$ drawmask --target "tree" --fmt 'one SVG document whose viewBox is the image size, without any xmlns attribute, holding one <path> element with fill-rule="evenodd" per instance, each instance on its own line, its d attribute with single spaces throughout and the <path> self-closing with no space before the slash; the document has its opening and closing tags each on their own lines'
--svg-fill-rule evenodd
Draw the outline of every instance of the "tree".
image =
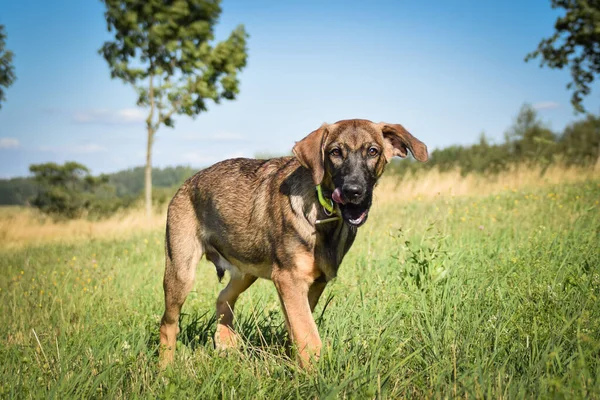
<svg viewBox="0 0 600 400">
<path fill-rule="evenodd" d="M 5 44 L 6 36 L 5 29 L 4 25 L 0 25 L 0 108 L 5 100 L 6 96 L 3 88 L 7 88 L 13 84 L 16 79 L 16 76 L 14 70 L 14 66 L 12 65 L 13 53 L 5 48 Z"/>
<path fill-rule="evenodd" d="M 544 124 L 539 120 L 535 109 L 528 104 L 524 104 L 521 108 L 514 124 L 506 133 L 507 139 L 507 143 L 516 161 L 527 161 L 540 162 L 547 165 L 551 160 L 552 152 L 556 141 L 554 133 L 544 126 Z"/>
<path fill-rule="evenodd" d="M 43 212 L 56 217 L 67 218 L 77 218 L 91 211 L 105 214 L 116 210 L 119 206 L 118 202 L 110 201 L 114 199 L 114 188 L 107 185 L 109 176 L 103 175 L 96 177 L 91 176 L 88 168 L 76 162 L 66 162 L 63 166 L 55 163 L 48 163 L 31 165 L 30 170 L 34 175 L 34 179 L 38 186 L 38 193 L 32 200 L 32 205 L 38 208 Z"/>
<path fill-rule="evenodd" d="M 0 206 L 5 205 L 26 205 L 31 198 L 36 192 L 35 184 L 31 178 L 27 177 L 28 178 L 16 177 L 18 178 L 6 179 L 0 179 Z"/>
<path fill-rule="evenodd" d="M 600 71 L 600 2 L 593 0 L 552 0 L 552 8 L 561 8 L 566 11 L 565 15 L 558 17 L 555 23 L 555 33 L 550 37 L 542 40 L 535 51 L 526 56 L 525 61 L 540 57 L 541 61 L 540 66 L 546 65 L 552 68 L 562 69 L 569 65 L 571 70 L 572 82 L 568 83 L 567 88 L 574 90 L 571 101 L 577 112 L 584 112 L 585 110 L 582 104 L 583 97 L 591 92 L 590 86 L 596 76 Z"/>
<path fill-rule="evenodd" d="M 559 140 L 559 149 L 561 156 L 567 164 L 584 165 L 595 165 L 596 169 L 600 170 L 600 157 L 597 156 L 600 154 L 600 117 L 589 115 L 583 120 L 577 121 L 567 126 L 564 131 Z"/>
<path fill-rule="evenodd" d="M 134 86 L 138 94 L 137 105 L 150 107 L 146 121 L 147 141 L 145 176 L 145 193 L 146 211 L 149 216 L 152 211 L 152 147 L 155 135 L 161 125 L 174 127 L 173 115 L 181 114 L 194 117 L 207 109 L 206 101 L 211 100 L 218 104 L 223 99 L 232 100 L 239 92 L 238 73 L 246 66 L 247 54 L 246 41 L 247 35 L 242 24 L 233 30 L 228 39 L 213 45 L 214 37 L 213 29 L 221 12 L 220 0 L 103 0 L 107 9 L 105 14 L 109 32 L 115 31 L 115 40 L 104 43 L 100 51 L 110 66 L 112 78 L 118 78 Z"/>
</svg>

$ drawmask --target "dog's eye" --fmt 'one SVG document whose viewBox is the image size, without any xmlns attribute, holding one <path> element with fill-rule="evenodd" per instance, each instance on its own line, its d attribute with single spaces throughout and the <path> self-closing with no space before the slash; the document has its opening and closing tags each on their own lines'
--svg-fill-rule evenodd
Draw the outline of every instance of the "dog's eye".
<svg viewBox="0 0 600 400">
<path fill-rule="evenodd" d="M 331 150 L 329 154 L 334 157 L 339 157 L 341 156 L 341 152 L 339 148 L 335 148 Z"/>
<path fill-rule="evenodd" d="M 378 149 L 374 147 L 370 147 L 368 150 L 368 155 L 372 157 L 374 157 L 378 155 L 379 154 L 379 150 Z"/>
</svg>

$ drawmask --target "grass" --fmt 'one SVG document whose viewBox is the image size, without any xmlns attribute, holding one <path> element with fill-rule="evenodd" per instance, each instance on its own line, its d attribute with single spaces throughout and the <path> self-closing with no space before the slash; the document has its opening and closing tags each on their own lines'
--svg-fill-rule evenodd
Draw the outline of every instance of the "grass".
<svg viewBox="0 0 600 400">
<path fill-rule="evenodd" d="M 459 171 L 438 172 L 437 170 L 421 171 L 400 181 L 397 176 L 384 175 L 377 188 L 378 202 L 404 202 L 408 199 L 418 200 L 440 196 L 466 196 L 498 193 L 510 189 L 528 189 L 557 184 L 585 182 L 600 179 L 600 170 L 578 167 L 567 167 L 553 164 L 546 169 L 521 167 L 513 167 L 508 171 L 492 176 L 473 174 L 462 177 Z M 87 240 L 125 238 L 137 233 L 163 229 L 166 216 L 166 205 L 149 220 L 146 216 L 143 207 L 128 210 L 99 221 L 80 219 L 59 223 L 31 208 L 15 207 L 0 207 L 0 248 L 9 249 L 18 249 L 28 246 L 52 243 L 73 243 Z"/>
<path fill-rule="evenodd" d="M 140 233 L 158 229 L 165 225 L 166 213 L 166 208 L 148 219 L 143 209 L 139 208 L 118 213 L 107 219 L 96 221 L 85 219 L 80 219 L 58 222 L 32 208 L 12 206 L 8 207 L 0 207 L 0 248 L 13 250 L 29 246 L 37 246 L 50 243 L 74 243 L 99 239 L 127 238 L 134 232 Z"/>
<path fill-rule="evenodd" d="M 520 398 L 541 397 L 600 398 L 600 178 L 590 177 L 559 184 L 538 181 L 536 185 L 501 187 L 458 195 L 411 192 L 408 199 L 400 200 L 389 190 L 396 185 L 386 181 L 380 189 L 370 217 L 344 261 L 338 278 L 327 287 L 315 314 L 325 348 L 315 373 L 304 372 L 285 354 L 285 330 L 275 291 L 270 282 L 260 281 L 242 295 L 236 309 L 236 324 L 244 340 L 240 349 L 222 357 L 213 351 L 214 301 L 223 284 L 218 283 L 213 266 L 202 260 L 198 268 L 196 284 L 185 305 L 175 365 L 163 373 L 157 370 L 158 324 L 162 312 L 163 232 L 158 226 L 125 234 L 74 237 L 62 243 L 43 241 L 0 249 L 0 335 L 0 397 L 155 398 L 316 398 L 491 397 Z M 405 182 L 393 189 L 399 193 L 413 183 Z"/>
</svg>

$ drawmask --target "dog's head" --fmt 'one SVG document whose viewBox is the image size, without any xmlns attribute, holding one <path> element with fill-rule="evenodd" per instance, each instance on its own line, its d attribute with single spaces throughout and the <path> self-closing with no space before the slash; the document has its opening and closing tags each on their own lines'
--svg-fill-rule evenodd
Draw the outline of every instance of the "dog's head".
<svg viewBox="0 0 600 400">
<path fill-rule="evenodd" d="M 329 195 L 338 206 L 345 222 L 356 227 L 361 226 L 366 221 L 372 201 L 373 189 L 385 166 L 393 156 L 406 157 L 409 150 L 418 161 L 428 161 L 427 146 L 413 136 L 399 124 L 377 123 L 366 120 L 355 119 L 339 121 L 333 124 L 325 124 L 294 145 L 293 152 L 304 168 L 311 169 L 314 185 L 322 185 L 324 192 Z"/>
</svg>

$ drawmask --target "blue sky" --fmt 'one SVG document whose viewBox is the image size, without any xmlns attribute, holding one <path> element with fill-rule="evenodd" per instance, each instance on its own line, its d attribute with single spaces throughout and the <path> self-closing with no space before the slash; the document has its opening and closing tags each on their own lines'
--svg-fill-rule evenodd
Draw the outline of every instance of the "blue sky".
<svg viewBox="0 0 600 400">
<path fill-rule="evenodd" d="M 569 80 L 569 72 L 538 68 L 539 62 L 523 63 L 524 55 L 535 49 L 539 41 L 552 33 L 557 12 L 551 9 L 549 0 L 489 2 L 475 1 L 262 1 L 224 0 L 222 16 L 215 35 L 222 40 L 238 23 L 243 23 L 250 35 L 248 64 L 241 76 L 241 93 L 236 101 L 209 106 L 209 111 L 194 118 L 177 117 L 175 129 L 160 128 L 154 149 L 154 166 L 182 165 L 205 166 L 225 158 L 263 153 L 278 154 L 289 152 L 295 142 L 323 123 L 348 118 L 364 118 L 402 124 L 431 148 L 476 142 L 481 132 L 499 142 L 525 101 L 538 108 L 541 118 L 556 131 L 578 118 L 573 112 L 565 86 Z M 30 163 L 75 160 L 89 166 L 93 173 L 110 172 L 144 164 L 145 153 L 145 110 L 136 108 L 134 90 L 117 80 L 111 80 L 108 66 L 97 51 L 109 37 L 100 1 L 65 0 L 54 2 L 35 0 L 0 0 L 0 23 L 5 25 L 8 36 L 7 47 L 15 53 L 16 83 L 7 90 L 7 100 L 0 111 L 0 178 L 27 175 Z M 594 112 L 600 104 L 595 90 L 584 105 Z"/>
</svg>

